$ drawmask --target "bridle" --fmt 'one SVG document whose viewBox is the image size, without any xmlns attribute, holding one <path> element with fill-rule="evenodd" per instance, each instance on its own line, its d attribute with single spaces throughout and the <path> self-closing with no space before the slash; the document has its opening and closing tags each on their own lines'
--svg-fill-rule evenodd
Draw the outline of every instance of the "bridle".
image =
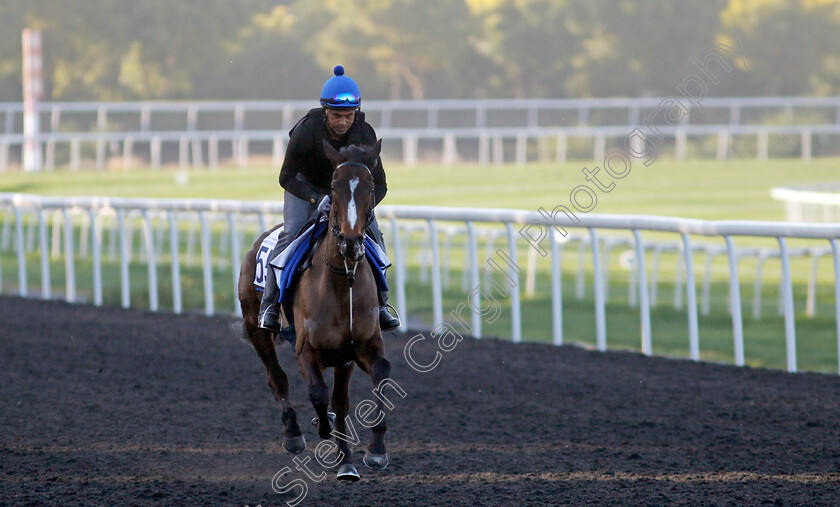
<svg viewBox="0 0 840 507">
<path fill-rule="evenodd" d="M 352 261 L 348 261 L 340 247 L 338 250 L 343 259 L 344 269 L 335 266 L 330 263 L 325 251 L 323 255 L 325 263 L 332 272 L 340 275 L 344 275 L 347 279 L 349 288 L 349 305 L 351 345 L 353 341 L 352 331 L 353 327 L 353 287 L 355 280 L 355 275 L 359 260 Z M 364 249 L 364 238 L 375 216 L 373 206 L 368 209 L 362 234 L 362 249 Z M 370 168 L 361 162 L 353 161 L 345 161 L 336 166 L 335 171 L 343 167 L 355 166 L 364 168 L 370 174 Z M 331 232 L 338 242 L 340 242 L 340 227 L 337 220 L 331 220 Z M 335 195 L 335 190 L 333 185 L 331 185 L 331 193 Z M 373 201 L 373 195 L 371 195 L 371 204 Z M 348 264 L 352 262 L 352 268 Z"/>
</svg>

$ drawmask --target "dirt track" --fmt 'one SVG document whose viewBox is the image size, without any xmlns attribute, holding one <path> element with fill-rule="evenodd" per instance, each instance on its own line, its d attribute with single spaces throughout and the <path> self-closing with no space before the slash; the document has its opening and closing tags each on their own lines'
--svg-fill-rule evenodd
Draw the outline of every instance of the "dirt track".
<svg viewBox="0 0 840 507">
<path fill-rule="evenodd" d="M 840 377 L 811 374 L 792 374 L 646 357 L 628 353 L 597 353 L 570 347 L 515 345 L 493 340 L 464 340 L 428 374 L 411 370 L 402 355 L 408 337 L 389 337 L 393 377 L 408 395 L 403 399 L 394 396 L 387 437 L 392 465 L 376 474 L 361 465 L 361 453 L 354 457 L 363 480 L 355 484 L 337 483 L 331 470 L 321 483 L 307 478 L 278 444 L 283 429 L 256 353 L 240 339 L 235 320 L 129 311 L 0 297 L 0 505 L 284 505 L 296 495 L 272 492 L 272 477 L 287 465 L 293 472 L 276 483 L 281 486 L 299 478 L 309 489 L 301 505 L 840 505 Z M 283 347 L 280 360 L 291 379 L 293 398 L 304 421 L 314 414 L 289 350 Z M 369 379 L 357 370 L 353 380 L 353 401 L 372 397 Z M 411 350 L 419 362 L 432 360 L 431 339 Z M 312 457 L 317 437 L 309 424 L 303 428 L 310 447 L 301 457 Z M 316 474 L 325 470 L 312 460 L 308 466 Z M 370 433 L 360 428 L 363 445 Z"/>
</svg>

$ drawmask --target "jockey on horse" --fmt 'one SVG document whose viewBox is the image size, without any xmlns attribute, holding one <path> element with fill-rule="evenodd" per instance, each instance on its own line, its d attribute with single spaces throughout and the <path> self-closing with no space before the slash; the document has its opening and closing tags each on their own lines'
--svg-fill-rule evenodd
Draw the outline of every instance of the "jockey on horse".
<svg viewBox="0 0 840 507">
<path fill-rule="evenodd" d="M 313 109 L 300 119 L 290 132 L 290 138 L 279 177 L 279 183 L 284 189 L 284 229 L 268 259 L 273 259 L 287 247 L 315 212 L 323 209 L 328 200 L 334 167 L 324 152 L 323 139 L 337 150 L 349 145 L 373 145 L 377 141 L 375 130 L 364 120 L 364 113 L 360 111 L 361 95 L 358 85 L 350 78 L 344 75 L 344 68 L 338 65 L 334 69 L 334 76 L 327 80 L 322 89 L 320 102 L 322 107 Z M 265 287 L 261 301 L 259 315 L 259 326 L 273 332 L 280 332 L 278 300 L 280 291 L 276 279 L 274 269 L 267 269 Z M 379 318 L 382 331 L 392 330 L 400 326 L 400 320 L 388 311 L 387 292 L 381 291 L 379 295 Z M 385 173 L 380 158 L 374 168 L 370 168 L 375 183 L 374 196 L 376 205 L 385 197 L 387 190 Z M 385 250 L 383 238 L 375 217 L 369 227 L 369 231 L 375 241 Z"/>
</svg>

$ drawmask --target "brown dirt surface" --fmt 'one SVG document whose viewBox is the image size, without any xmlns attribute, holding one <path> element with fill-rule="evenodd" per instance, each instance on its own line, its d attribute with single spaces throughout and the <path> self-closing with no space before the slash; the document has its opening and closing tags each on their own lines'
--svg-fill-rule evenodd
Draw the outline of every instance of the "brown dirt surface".
<svg viewBox="0 0 840 507">
<path fill-rule="evenodd" d="M 263 366 L 250 345 L 242 342 L 238 319 L 132 311 L 0 296 L 0 505 L 288 505 L 300 490 L 278 495 L 271 487 L 276 473 L 287 466 L 291 471 L 274 482 L 279 487 L 297 479 L 309 489 L 300 505 L 542 506 L 549 505 L 840 505 L 840 378 L 830 375 L 798 374 L 643 356 L 626 352 L 601 353 L 575 348 L 465 338 L 428 373 L 415 372 L 406 362 L 403 349 L 413 333 L 386 338 L 393 379 L 406 391 L 405 399 L 392 394 L 387 437 L 392 465 L 375 473 L 360 462 L 370 431 L 357 426 L 363 443 L 355 447 L 354 460 L 363 478 L 356 484 L 340 483 L 313 459 L 317 435 L 307 421 L 315 414 L 289 348 L 278 349 L 309 446 L 301 456 L 313 474 L 326 474 L 320 481 L 307 477 L 281 447 L 281 414 L 267 387 Z M 352 382 L 351 400 L 373 399 L 369 378 L 357 369 Z M 427 338 L 411 350 L 418 363 L 432 361 L 437 343 Z"/>
</svg>

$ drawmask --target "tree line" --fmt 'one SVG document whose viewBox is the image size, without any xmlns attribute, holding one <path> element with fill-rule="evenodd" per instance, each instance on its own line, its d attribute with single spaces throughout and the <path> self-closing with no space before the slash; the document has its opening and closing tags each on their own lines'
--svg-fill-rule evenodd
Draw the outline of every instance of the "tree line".
<svg viewBox="0 0 840 507">
<path fill-rule="evenodd" d="M 669 96 L 682 78 L 694 72 L 690 58 L 711 52 L 717 43 L 741 44 L 749 59 L 749 67 L 739 66 L 716 91 L 716 95 L 837 95 L 840 91 L 840 0 L 287 0 L 6 0 L 0 6 L 0 101 L 21 101 L 21 29 L 41 29 L 43 41 L 45 98 L 56 101 L 104 101 L 194 99 L 316 99 L 334 64 L 343 64 L 369 99 Z"/>
</svg>

